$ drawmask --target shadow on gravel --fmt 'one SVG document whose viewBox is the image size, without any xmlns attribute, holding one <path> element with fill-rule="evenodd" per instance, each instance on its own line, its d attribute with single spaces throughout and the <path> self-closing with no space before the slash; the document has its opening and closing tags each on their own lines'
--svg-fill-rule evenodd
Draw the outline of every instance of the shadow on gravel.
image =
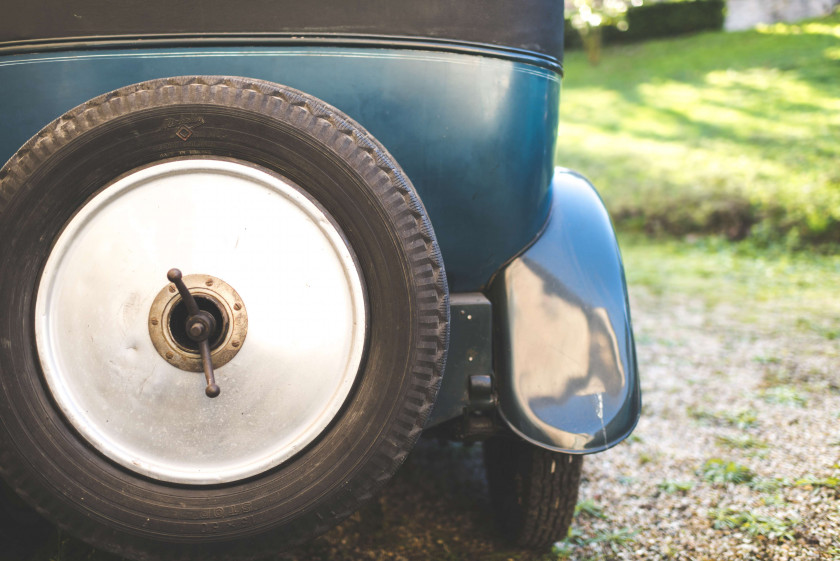
<svg viewBox="0 0 840 561">
<path fill-rule="evenodd" d="M 434 440 L 421 439 L 414 451 L 382 494 L 360 511 L 326 534 L 300 547 L 276 556 L 274 561 L 352 561 L 358 560 L 429 561 L 506 561 L 512 559 L 524 561 L 548 560 L 554 556 L 508 548 L 494 527 L 482 461 L 481 445 L 466 447 L 458 444 L 441 444 Z M 4 525 L 0 530 L 0 561 L 119 561 L 119 557 L 98 551 L 56 530 L 47 524 L 34 519 L 25 524 L 29 531 L 24 531 L 23 524 Z"/>
</svg>

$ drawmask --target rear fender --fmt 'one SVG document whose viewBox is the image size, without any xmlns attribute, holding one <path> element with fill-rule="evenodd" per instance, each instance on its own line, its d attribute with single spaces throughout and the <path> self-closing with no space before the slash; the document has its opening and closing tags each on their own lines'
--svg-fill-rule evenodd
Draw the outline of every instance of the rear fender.
<svg viewBox="0 0 840 561">
<path fill-rule="evenodd" d="M 557 168 L 552 181 L 552 211 L 544 231 L 532 245 L 497 274 L 489 289 L 494 312 L 494 362 L 500 414 L 509 427 L 523 438 L 546 449 L 570 453 L 590 453 L 607 449 L 627 437 L 636 425 L 642 408 L 634 340 L 623 266 L 614 230 L 602 201 L 591 183 L 577 173 Z"/>
</svg>

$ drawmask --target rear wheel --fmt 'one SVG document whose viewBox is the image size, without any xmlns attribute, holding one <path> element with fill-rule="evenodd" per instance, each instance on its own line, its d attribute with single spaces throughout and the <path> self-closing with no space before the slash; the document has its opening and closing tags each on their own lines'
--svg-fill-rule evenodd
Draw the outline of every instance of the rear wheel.
<svg viewBox="0 0 840 561">
<path fill-rule="evenodd" d="M 572 520 L 577 499 L 582 467 L 582 456 L 548 451 L 515 437 L 498 436 L 483 442 L 485 465 L 492 502 L 498 525 L 505 535 L 519 546 L 537 549 L 546 547 L 566 537 Z"/>
<path fill-rule="evenodd" d="M 445 357 L 448 323 L 448 297 L 442 262 L 427 216 L 409 181 L 384 148 L 350 118 L 306 94 L 275 84 L 231 77 L 179 77 L 126 87 L 88 102 L 44 128 L 0 172 L 0 308 L 8 311 L 0 321 L 0 474 L 17 491 L 64 528 L 99 547 L 135 558 L 191 559 L 252 558 L 306 540 L 352 513 L 389 479 L 413 445 L 434 402 Z M 184 272 L 171 284 L 166 272 L 175 266 Z M 211 399 L 211 373 L 222 393 Z"/>
</svg>

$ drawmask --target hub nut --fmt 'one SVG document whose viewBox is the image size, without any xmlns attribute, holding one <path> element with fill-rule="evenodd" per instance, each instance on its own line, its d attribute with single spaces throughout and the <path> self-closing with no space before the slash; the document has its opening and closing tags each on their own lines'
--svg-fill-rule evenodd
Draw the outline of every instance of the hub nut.
<svg viewBox="0 0 840 561">
<path fill-rule="evenodd" d="M 202 274 L 193 274 L 182 277 L 183 282 L 202 308 L 206 308 L 216 319 L 216 325 L 209 337 L 213 365 L 218 368 L 229 362 L 240 350 L 247 334 L 248 322 L 247 311 L 241 297 L 230 285 L 218 278 Z M 172 320 L 173 313 L 180 314 L 184 306 L 180 295 L 174 285 L 170 283 L 162 288 L 151 306 L 148 324 L 150 336 L 156 350 L 164 360 L 180 369 L 192 372 L 203 372 L 203 367 L 198 347 L 192 341 L 192 337 L 200 338 L 209 326 L 202 323 L 192 323 L 187 334 L 184 324 L 180 323 L 181 334 L 178 330 L 179 322 Z"/>
</svg>

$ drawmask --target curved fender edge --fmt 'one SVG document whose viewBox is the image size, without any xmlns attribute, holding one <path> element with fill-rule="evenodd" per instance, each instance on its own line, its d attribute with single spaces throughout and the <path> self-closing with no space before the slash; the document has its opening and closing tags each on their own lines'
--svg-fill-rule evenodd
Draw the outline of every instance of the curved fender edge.
<svg viewBox="0 0 840 561">
<path fill-rule="evenodd" d="M 494 362 L 500 414 L 509 427 L 522 438 L 552 451 L 581 454 L 602 451 L 626 439 L 635 427 L 641 411 L 641 394 L 624 270 L 612 223 L 601 199 L 593 186 L 583 176 L 557 167 L 552 182 L 552 209 L 547 225 L 535 242 L 494 277 L 489 292 L 494 310 Z"/>
</svg>

